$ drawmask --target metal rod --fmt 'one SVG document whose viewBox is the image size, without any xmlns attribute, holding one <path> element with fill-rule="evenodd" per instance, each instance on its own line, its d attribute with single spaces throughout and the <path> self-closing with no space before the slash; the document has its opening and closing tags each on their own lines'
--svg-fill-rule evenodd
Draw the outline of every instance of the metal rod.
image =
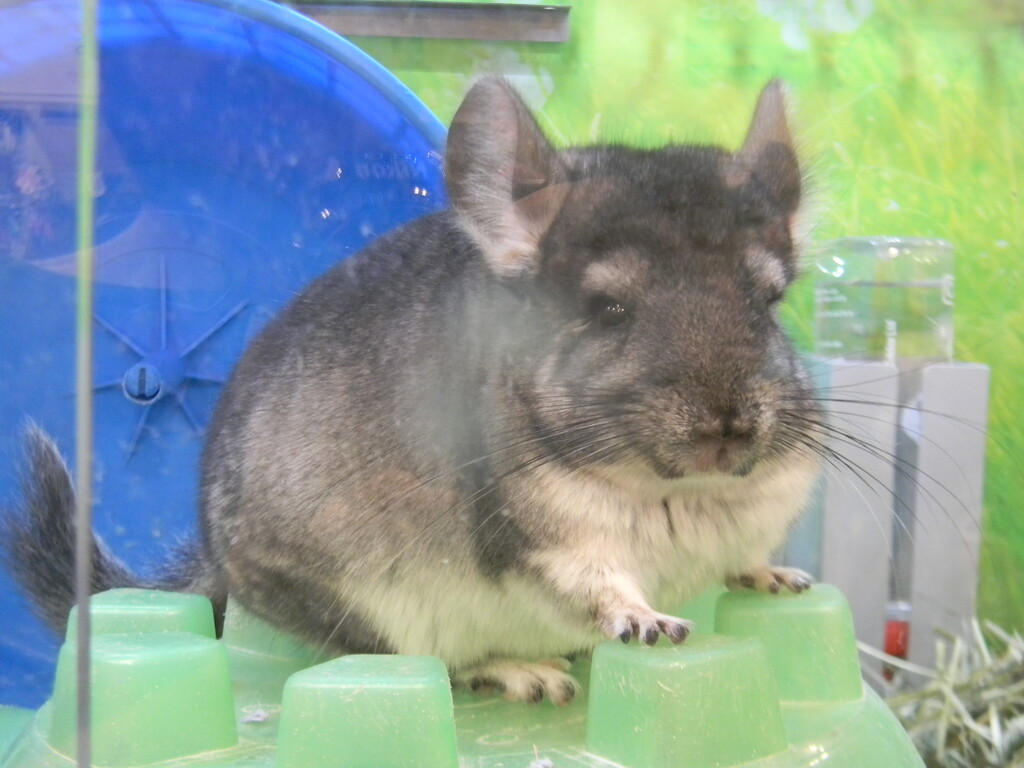
<svg viewBox="0 0 1024 768">
<path fill-rule="evenodd" d="M 76 368 L 76 458 L 75 471 L 77 483 L 75 556 L 76 594 L 78 609 L 77 648 L 77 730 L 76 759 L 78 768 L 89 768 L 91 762 L 90 662 L 91 630 L 89 597 L 92 579 L 91 505 L 92 501 L 93 377 L 93 352 L 94 196 L 98 94 L 97 0 L 81 0 L 80 101 L 77 156 L 77 205 L 76 228 L 77 265 Z"/>
</svg>

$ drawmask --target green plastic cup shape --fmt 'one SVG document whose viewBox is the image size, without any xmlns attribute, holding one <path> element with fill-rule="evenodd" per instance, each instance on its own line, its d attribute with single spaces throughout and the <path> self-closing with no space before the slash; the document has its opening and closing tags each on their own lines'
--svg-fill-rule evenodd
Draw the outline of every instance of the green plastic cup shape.
<svg viewBox="0 0 1024 768">
<path fill-rule="evenodd" d="M 214 620 L 211 603 L 207 598 L 200 595 L 128 588 L 122 588 L 95 594 L 90 600 L 91 634 L 125 634 L 151 632 L 187 632 L 210 638 L 215 638 Z M 76 638 L 78 619 L 78 607 L 70 611 L 66 637 L 67 641 Z"/>
<path fill-rule="evenodd" d="M 715 635 L 696 635 L 679 647 L 664 643 L 649 647 L 606 642 L 594 650 L 586 739 L 588 752 L 630 768 L 667 768 L 674 765 L 690 768 L 728 768 L 783 752 L 787 747 L 775 682 L 770 671 L 763 646 L 757 640 L 728 638 Z"/>
<path fill-rule="evenodd" d="M 846 599 L 836 587 L 820 583 L 805 593 L 770 595 L 747 592 L 726 593 L 719 599 L 716 614 L 716 631 L 722 635 L 757 638 L 765 644 L 769 664 L 778 683 L 782 702 L 839 702 L 859 700 L 864 694 L 852 618 Z"/>
<path fill-rule="evenodd" d="M 449 676 L 443 663 L 434 657 L 369 655 L 350 655 L 292 674 L 284 688 L 276 768 L 457 768 L 458 761 L 453 710 Z"/>
<path fill-rule="evenodd" d="M 91 709 L 93 765 L 114 768 L 144 765 L 232 747 L 238 742 L 226 650 L 218 641 L 192 634 L 169 632 L 125 635 L 110 634 L 93 637 L 91 659 Z M 76 750 L 76 644 L 65 642 L 59 654 L 52 706 L 52 716 L 47 740 L 53 749 L 70 758 Z"/>
<path fill-rule="evenodd" d="M 295 636 L 269 624 L 247 611 L 229 597 L 224 623 L 223 640 L 230 648 L 251 654 L 284 660 L 293 664 L 297 670 L 326 660 L 324 656 Z"/>
</svg>

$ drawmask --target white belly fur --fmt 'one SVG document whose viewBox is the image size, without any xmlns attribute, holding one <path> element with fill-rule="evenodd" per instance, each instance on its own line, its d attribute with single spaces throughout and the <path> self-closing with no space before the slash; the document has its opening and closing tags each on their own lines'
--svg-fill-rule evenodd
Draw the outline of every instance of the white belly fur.
<svg viewBox="0 0 1024 768">
<path fill-rule="evenodd" d="M 560 543 L 532 554 L 532 565 L 558 573 L 575 574 L 595 563 L 606 564 L 636 586 L 655 610 L 672 611 L 707 587 L 765 563 L 803 509 L 817 473 L 816 460 L 788 458 L 786 469 L 766 467 L 745 478 L 722 477 L 668 482 L 623 472 L 597 477 L 548 467 L 537 471 L 531 483 L 531 502 L 544 504 L 553 517 L 552 528 L 563 532 Z M 368 583 L 353 592 L 349 584 L 345 596 L 376 624 L 398 653 L 437 655 L 453 669 L 497 657 L 539 659 L 588 649 L 603 638 L 592 619 L 580 606 L 539 585 L 533 577 L 509 573 L 496 582 L 481 575 L 471 562 L 446 559 L 424 568 L 420 578 L 398 584 Z M 671 527 L 662 501 L 667 500 L 671 515 Z"/>
</svg>

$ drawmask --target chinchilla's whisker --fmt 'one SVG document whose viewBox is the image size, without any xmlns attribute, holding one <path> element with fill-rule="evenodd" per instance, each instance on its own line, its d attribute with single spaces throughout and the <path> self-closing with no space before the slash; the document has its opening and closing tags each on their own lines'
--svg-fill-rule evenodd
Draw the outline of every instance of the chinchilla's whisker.
<svg viewBox="0 0 1024 768">
<path fill-rule="evenodd" d="M 952 500 L 964 513 L 969 511 L 964 501 L 959 499 L 947 483 L 931 473 L 922 471 L 917 465 L 894 452 L 886 451 L 866 437 L 859 437 L 830 422 L 819 424 L 819 428 L 844 443 L 873 454 L 890 462 L 895 472 L 908 480 L 914 481 L 918 488 L 925 494 L 928 499 L 941 509 L 946 510 L 937 493 L 926 487 L 918 481 L 918 477 L 928 481 L 944 494 L 947 499 Z M 954 458 L 945 448 L 934 441 L 919 434 L 915 436 L 933 446 L 950 460 Z M 961 468 L 956 465 L 963 478 L 967 479 Z M 845 418 L 852 419 L 857 417 L 852 414 L 847 414 Z M 980 526 L 976 521 L 975 528 L 980 531 Z"/>
<path fill-rule="evenodd" d="M 484 452 L 448 469 L 420 479 L 418 483 L 383 501 L 382 507 L 389 507 L 399 502 L 410 494 L 414 493 L 431 484 L 442 482 L 476 466 L 487 465 L 498 459 L 505 461 L 515 461 L 515 452 L 522 450 L 527 451 L 549 441 L 555 441 L 560 449 L 560 455 L 590 429 L 613 424 L 608 418 L 595 419 L 575 422 L 540 436 L 530 435 L 508 443 L 499 448 L 488 452 Z M 499 479 L 504 479 L 516 473 L 515 470 L 499 475 Z M 548 460 L 546 456 L 540 456 L 540 462 Z M 532 462 L 521 466 L 532 467 Z"/>
<path fill-rule="evenodd" d="M 443 509 L 428 518 L 424 525 L 424 532 L 443 521 L 447 520 L 470 507 L 499 488 L 502 482 L 520 473 L 527 471 L 545 463 L 549 463 L 552 459 L 547 456 L 538 456 L 515 466 L 496 476 L 457 504 Z M 413 549 L 419 543 L 419 539 L 412 539 L 400 550 L 396 552 L 390 563 L 397 563 Z M 478 524 L 477 530 L 482 529 L 499 511 L 492 512 Z M 507 506 L 507 502 L 500 509 Z"/>
<path fill-rule="evenodd" d="M 923 472 L 912 463 L 892 452 L 884 450 L 866 438 L 859 437 L 836 427 L 832 424 L 820 421 L 810 425 L 811 429 L 816 429 L 822 434 L 844 444 L 885 460 L 897 475 L 915 483 L 918 490 L 935 507 L 951 518 L 940 496 L 920 480 L 922 478 L 937 487 L 948 499 L 965 512 L 969 511 L 964 501 L 956 497 L 950 487 L 931 473 Z M 914 521 L 921 526 L 923 532 L 928 533 L 928 522 L 897 493 L 895 487 L 890 487 L 877 478 L 871 476 L 870 481 L 885 489 L 899 509 L 913 516 Z M 856 467 L 860 470 L 856 474 L 863 484 L 868 485 L 865 469 L 851 460 L 847 455 L 843 454 L 842 458 L 851 472 Z M 912 535 L 905 523 L 897 515 L 894 520 L 906 534 Z M 974 520 L 975 533 L 980 532 L 980 523 Z M 960 541 L 966 546 L 966 538 L 961 531 Z M 841 455 L 835 452 L 837 459 Z"/>
<path fill-rule="evenodd" d="M 925 433 L 915 430 L 910 430 L 903 424 L 901 429 L 916 441 L 932 447 L 949 460 L 964 482 L 970 481 L 966 473 L 946 446 Z M 906 466 L 908 472 L 914 471 L 932 482 L 947 494 L 948 498 L 957 502 L 961 510 L 968 511 L 966 504 L 942 481 L 928 472 L 922 472 L 919 467 L 894 453 L 887 453 L 887 458 Z M 829 410 L 829 418 L 833 421 L 841 420 L 850 428 L 858 427 L 860 422 L 868 422 L 887 426 L 891 424 L 890 420 L 859 413 Z M 977 432 L 988 434 L 984 429 L 975 424 L 971 428 Z M 953 420 L 963 422 L 962 426 L 972 426 L 968 420 Z M 842 432 L 848 437 L 852 437 L 852 432 L 846 431 Z M 931 412 L 935 415 L 941 415 L 936 412 Z"/>
<path fill-rule="evenodd" d="M 992 437 L 986 427 L 971 419 L 928 408 L 918 404 L 909 404 L 895 400 L 891 401 L 856 397 L 840 397 L 820 395 L 814 398 L 821 405 L 829 406 L 828 413 L 841 412 L 831 409 L 833 404 L 847 405 L 868 406 L 880 409 L 898 410 L 907 409 L 918 413 L 937 417 L 990 438 Z M 882 417 L 872 417 L 867 414 L 855 413 L 856 418 L 866 418 L 885 421 Z"/>
<path fill-rule="evenodd" d="M 894 489 L 872 475 L 865 467 L 844 454 L 818 441 L 808 441 L 804 435 L 799 435 L 797 439 L 818 454 L 826 464 L 837 472 L 836 477 L 841 481 L 849 474 L 860 480 L 859 484 L 853 486 L 864 502 L 864 507 L 870 514 L 883 536 L 887 536 L 881 515 L 876 506 L 863 496 L 862 488 L 870 491 L 878 502 L 895 498 Z M 909 530 L 901 519 L 895 517 L 897 525 L 909 534 Z M 889 494 L 888 499 L 879 492 L 879 487 Z"/>
<path fill-rule="evenodd" d="M 500 447 L 474 456 L 460 463 L 422 479 L 423 484 L 441 481 L 477 464 L 526 448 L 533 447 L 546 439 L 553 439 L 565 436 L 575 436 L 584 430 L 598 428 L 603 425 L 614 424 L 614 416 L 603 412 L 600 415 L 577 419 L 554 430 L 545 430 L 542 435 L 532 434 L 524 434 L 522 428 L 509 428 L 497 433 L 496 438 L 503 443 Z M 402 450 L 402 446 L 398 446 L 387 452 L 379 452 L 367 461 L 351 470 L 347 475 L 339 478 L 324 490 L 322 495 L 326 496 L 344 484 L 352 481 L 356 475 L 366 473 L 377 465 L 387 460 L 394 454 Z M 415 490 L 419 485 L 407 490 L 407 492 Z"/>
</svg>

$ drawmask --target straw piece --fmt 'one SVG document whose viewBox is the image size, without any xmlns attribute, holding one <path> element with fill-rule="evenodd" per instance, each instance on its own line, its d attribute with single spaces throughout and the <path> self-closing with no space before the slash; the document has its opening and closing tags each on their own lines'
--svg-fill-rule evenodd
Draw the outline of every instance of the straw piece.
<svg viewBox="0 0 1024 768">
<path fill-rule="evenodd" d="M 988 621 L 975 620 L 967 627 L 963 637 L 947 632 L 937 632 L 935 669 L 929 669 L 892 657 L 863 644 L 858 647 L 864 655 L 883 660 L 897 671 L 897 678 L 883 686 L 886 702 L 903 724 L 929 768 L 1024 768 L 1024 640 L 1019 633 L 1011 633 Z"/>
</svg>

